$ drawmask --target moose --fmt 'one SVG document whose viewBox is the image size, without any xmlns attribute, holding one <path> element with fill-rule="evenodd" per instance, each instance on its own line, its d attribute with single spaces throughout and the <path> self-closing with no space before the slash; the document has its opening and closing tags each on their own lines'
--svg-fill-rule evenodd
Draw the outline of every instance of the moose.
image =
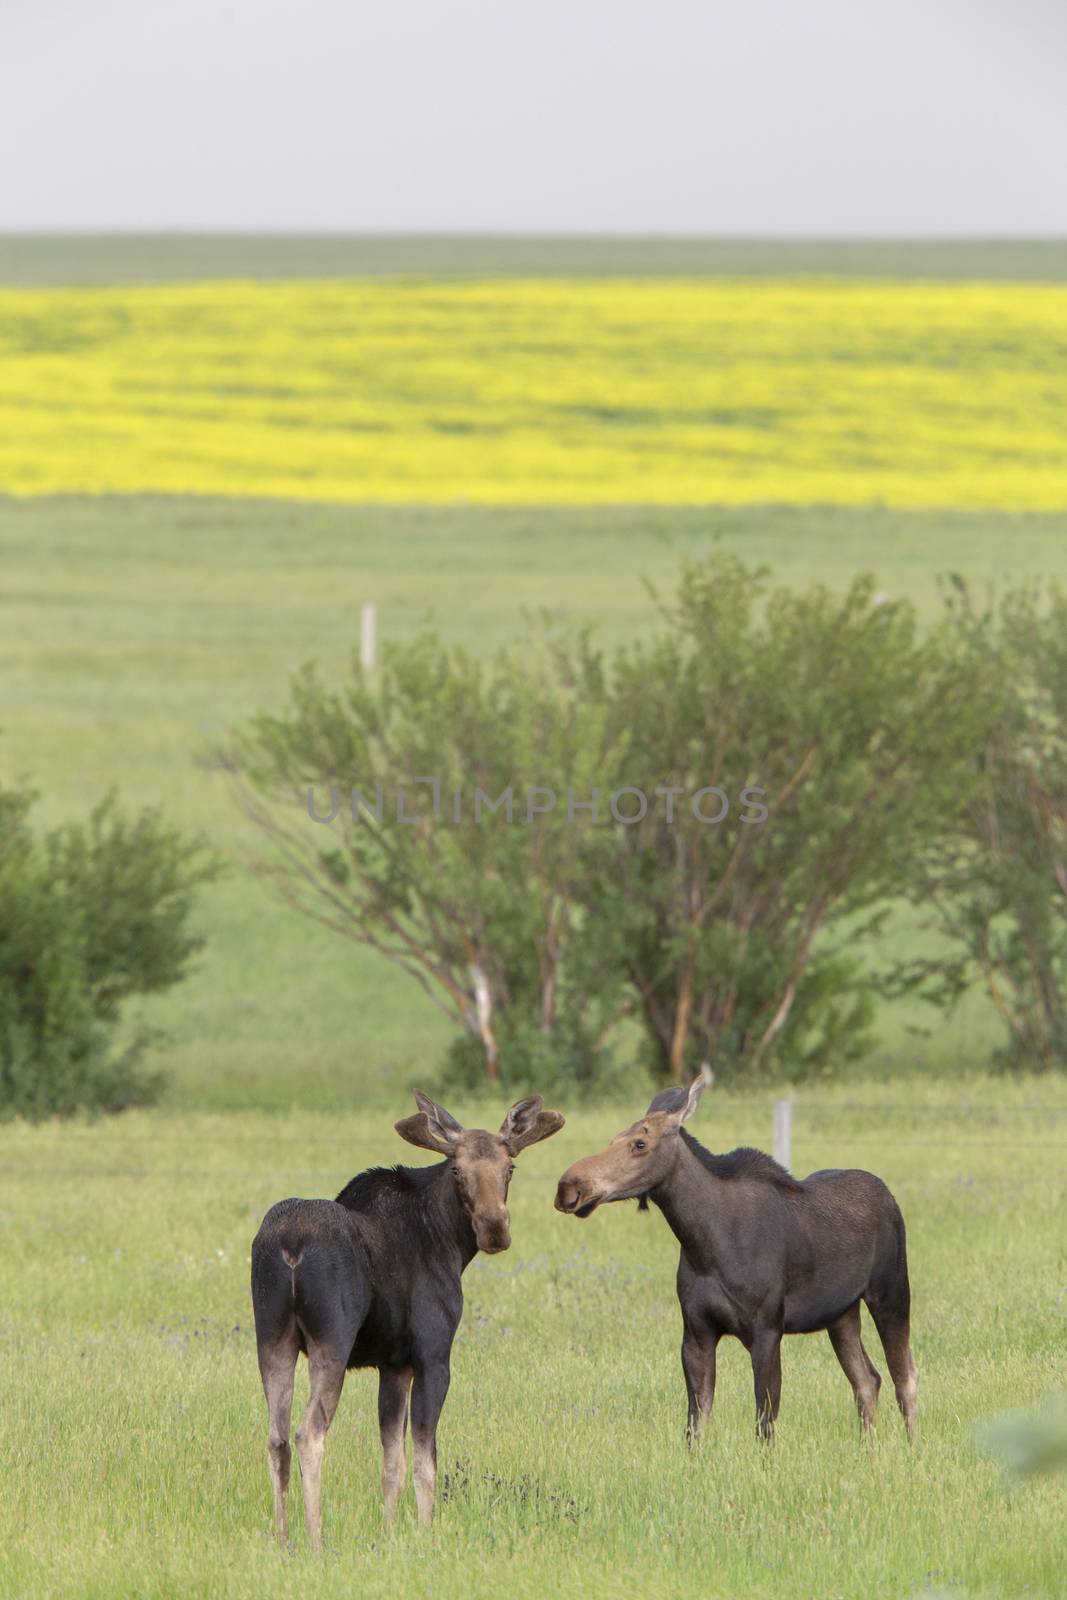
<svg viewBox="0 0 1067 1600">
<path fill-rule="evenodd" d="M 654 1096 L 644 1117 L 618 1135 L 606 1150 L 577 1161 L 559 1178 L 555 1206 L 561 1212 L 585 1219 L 602 1204 L 636 1197 L 644 1208 L 650 1201 L 662 1211 L 681 1246 L 676 1286 L 683 1318 L 682 1363 L 688 1398 L 687 1438 L 694 1443 L 714 1403 L 717 1343 L 724 1334 L 738 1338 L 750 1352 L 759 1434 L 771 1439 L 779 1409 L 781 1382 L 780 1348 L 783 1335 L 825 1331 L 852 1386 L 863 1431 L 873 1426 L 881 1380 L 861 1341 L 860 1301 L 866 1304 L 879 1334 L 909 1437 L 915 1432 L 917 1375 L 909 1344 L 910 1295 L 903 1217 L 891 1192 L 879 1178 L 863 1170 L 824 1170 L 797 1181 L 766 1154 L 745 1147 L 724 1155 L 712 1154 L 683 1128 L 712 1077 L 706 1068 L 688 1088 L 674 1087 Z"/>
<path fill-rule="evenodd" d="M 295 1369 L 300 1351 L 307 1355 L 310 1382 L 308 1404 L 296 1435 L 309 1540 L 314 1551 L 321 1549 L 321 1473 L 326 1439 L 349 1368 L 377 1367 L 379 1375 L 378 1412 L 383 1459 L 382 1486 L 386 1522 L 393 1519 L 406 1477 L 406 1435 L 410 1408 L 415 1496 L 420 1524 L 432 1521 L 436 1484 L 436 1429 L 450 1383 L 450 1352 L 463 1310 L 461 1275 L 478 1250 L 494 1255 L 511 1245 L 507 1197 L 515 1159 L 523 1149 L 558 1132 L 565 1119 L 536 1096 L 515 1102 L 497 1133 L 464 1129 L 446 1110 L 416 1090 L 418 1112 L 394 1124 L 402 1139 L 447 1158 L 430 1166 L 371 1169 L 352 1179 L 335 1199 L 287 1199 L 271 1207 L 252 1245 L 251 1282 L 259 1366 L 269 1414 L 269 1455 L 277 1538 L 284 1547 L 288 1538 L 287 1493 L 291 1461 L 289 1436 Z"/>
</svg>

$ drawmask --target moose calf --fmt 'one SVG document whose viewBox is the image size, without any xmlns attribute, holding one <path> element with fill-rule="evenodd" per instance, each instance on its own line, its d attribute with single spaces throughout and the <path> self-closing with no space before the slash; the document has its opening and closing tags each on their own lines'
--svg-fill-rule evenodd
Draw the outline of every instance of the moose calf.
<svg viewBox="0 0 1067 1600">
<path fill-rule="evenodd" d="M 410 1143 L 443 1154 L 445 1162 L 421 1168 L 372 1169 L 354 1178 L 333 1201 L 288 1199 L 270 1208 L 253 1242 L 251 1280 L 259 1365 L 269 1412 L 269 1455 L 278 1539 L 287 1540 L 287 1494 L 291 1457 L 289 1434 L 295 1369 L 299 1351 L 308 1355 L 310 1398 L 296 1436 L 309 1538 L 314 1550 L 321 1548 L 321 1472 L 325 1438 L 338 1404 L 347 1368 L 376 1367 L 379 1373 L 379 1420 L 383 1457 L 382 1484 L 386 1521 L 393 1517 L 406 1475 L 406 1434 L 410 1401 L 415 1490 L 419 1519 L 424 1525 L 432 1519 L 436 1480 L 436 1428 L 450 1382 L 450 1351 L 463 1309 L 461 1274 L 478 1250 L 494 1254 L 510 1247 L 510 1221 L 506 1203 L 514 1158 L 527 1146 L 553 1135 L 565 1124 L 562 1114 L 543 1110 L 540 1096 L 517 1101 L 496 1133 L 465 1129 L 444 1109 L 416 1091 L 419 1112 L 396 1123 L 396 1131 Z"/>
</svg>

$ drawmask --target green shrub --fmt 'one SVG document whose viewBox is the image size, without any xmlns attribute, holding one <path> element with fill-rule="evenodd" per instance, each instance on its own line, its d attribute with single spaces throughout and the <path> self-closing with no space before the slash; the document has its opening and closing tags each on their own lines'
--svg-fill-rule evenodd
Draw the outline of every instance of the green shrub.
<svg viewBox="0 0 1067 1600">
<path fill-rule="evenodd" d="M 500 1087 L 506 1092 L 568 1095 L 572 1102 L 628 1087 L 636 1075 L 646 1088 L 650 1080 L 641 1073 L 619 1065 L 612 1052 L 567 1011 L 563 1011 L 550 1031 L 546 1031 L 535 1017 L 512 1008 L 501 1016 L 498 1031 Z M 485 1093 L 485 1054 L 480 1037 L 472 1031 L 457 1035 L 448 1049 L 438 1081 L 442 1092 Z"/>
<path fill-rule="evenodd" d="M 78 1112 L 112 1112 L 157 1099 L 163 1078 L 140 1070 L 149 1035 L 143 1030 L 122 1047 L 116 1039 L 123 1001 L 131 995 L 162 989 L 180 981 L 202 942 L 186 928 L 195 886 L 218 871 L 202 845 L 175 832 L 154 810 L 126 820 L 110 795 L 83 824 L 67 824 L 38 841 L 27 822 L 34 796 L 26 790 L 0 790 L 0 1116 L 22 1115 L 33 1120 Z"/>
</svg>

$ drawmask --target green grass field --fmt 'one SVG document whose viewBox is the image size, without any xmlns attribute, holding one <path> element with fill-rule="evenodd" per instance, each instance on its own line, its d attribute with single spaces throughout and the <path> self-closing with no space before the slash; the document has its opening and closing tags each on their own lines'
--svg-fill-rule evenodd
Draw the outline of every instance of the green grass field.
<svg viewBox="0 0 1067 1600">
<path fill-rule="evenodd" d="M 796 1170 L 852 1162 L 876 1167 L 894 1187 L 908 1221 L 922 1436 L 909 1451 L 889 1391 L 872 1444 L 861 1443 L 847 1383 L 823 1335 L 786 1340 L 780 1437 L 770 1452 L 756 1444 L 748 1357 L 733 1340 L 721 1346 L 716 1414 L 698 1458 L 687 1459 L 674 1273 L 678 1251 L 661 1216 L 618 1204 L 580 1224 L 551 1210 L 554 1179 L 575 1156 L 601 1146 L 638 1106 L 575 1114 L 557 1138 L 524 1154 L 512 1193 L 513 1245 L 508 1255 L 472 1262 L 439 1445 L 442 1495 L 434 1531 L 419 1535 L 408 1488 L 396 1534 L 381 1534 L 374 1375 L 351 1374 L 328 1444 L 324 1484 L 326 1554 L 310 1559 L 298 1514 L 291 1558 L 273 1548 L 264 1407 L 256 1369 L 247 1280 L 250 1239 L 267 1204 L 288 1193 L 332 1193 L 363 1165 L 407 1158 L 390 1124 L 408 1105 L 370 1114 L 133 1114 L 106 1128 L 0 1128 L 0 1195 L 7 1294 L 0 1319 L 8 1376 L 0 1419 L 0 1595 L 171 1596 L 430 1596 L 440 1600 L 498 1593 L 546 1597 L 897 1600 L 923 1595 L 1061 1597 L 1065 1551 L 1062 1479 L 1008 1480 L 975 1443 L 975 1428 L 1005 1410 L 1034 1408 L 1063 1379 L 1067 1100 L 1061 1087 L 976 1079 L 961 1089 L 866 1087 L 860 1111 L 853 1090 L 811 1090 L 799 1101 L 794 1140 Z M 714 1149 L 769 1139 L 770 1100 L 712 1091 L 693 1127 Z M 454 1104 L 464 1122 L 497 1126 L 504 1107 Z M 873 1328 L 867 1345 L 885 1373 Z"/>
</svg>

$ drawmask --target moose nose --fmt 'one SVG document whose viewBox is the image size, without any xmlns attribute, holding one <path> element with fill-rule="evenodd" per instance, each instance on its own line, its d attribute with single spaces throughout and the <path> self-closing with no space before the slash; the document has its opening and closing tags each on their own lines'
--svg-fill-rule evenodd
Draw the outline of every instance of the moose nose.
<svg viewBox="0 0 1067 1600">
<path fill-rule="evenodd" d="M 475 1230 L 479 1249 L 486 1254 L 496 1254 L 508 1249 L 510 1245 L 510 1221 L 507 1211 L 503 1210 L 498 1216 L 481 1216 Z"/>
<path fill-rule="evenodd" d="M 564 1178 L 559 1181 L 555 1201 L 555 1209 L 568 1214 L 572 1213 L 577 1209 L 580 1199 L 580 1187 L 571 1180 Z"/>
</svg>

